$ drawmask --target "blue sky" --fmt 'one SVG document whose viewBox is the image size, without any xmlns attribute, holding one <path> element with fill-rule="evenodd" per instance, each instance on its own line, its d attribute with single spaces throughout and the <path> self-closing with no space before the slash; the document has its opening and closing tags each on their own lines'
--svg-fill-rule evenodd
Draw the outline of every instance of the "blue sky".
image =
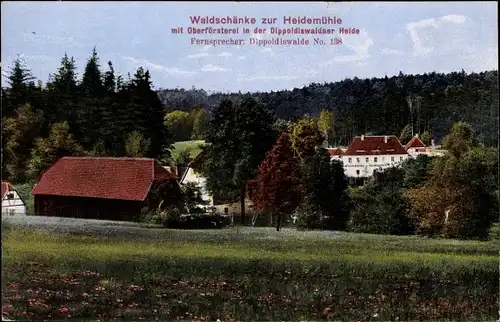
<svg viewBox="0 0 500 322">
<path fill-rule="evenodd" d="M 81 73 L 92 48 L 96 46 L 103 69 L 111 59 L 117 72 L 124 75 L 140 66 L 148 68 L 152 75 L 155 88 L 200 88 L 219 91 L 267 91 L 301 87 L 312 82 L 330 82 L 354 77 L 358 78 L 392 76 L 402 71 L 406 74 L 459 71 L 463 69 L 467 72 L 498 69 L 497 2 L 346 2 L 342 3 L 312 2 L 266 3 L 234 2 L 7 2 L 1 2 L 1 46 L 2 70 L 11 65 L 13 59 L 20 53 L 35 77 L 46 83 L 50 74 L 56 71 L 65 52 L 74 57 Z M 341 17 L 343 27 L 360 29 L 360 34 L 344 36 L 342 46 L 289 46 L 259 47 L 246 44 L 242 46 L 212 46 L 192 45 L 189 38 L 228 38 L 228 35 L 206 36 L 170 33 L 172 28 L 191 26 L 189 16 L 248 16 L 257 18 L 256 27 L 262 26 L 260 17 L 278 17 L 277 27 L 283 27 L 282 16 Z M 234 36 L 243 39 L 254 37 L 269 39 L 277 35 L 242 35 Z M 313 38 L 313 36 L 283 36 L 284 39 Z M 303 28 L 317 27 L 310 25 L 299 25 Z M 327 41 L 331 36 L 320 36 Z"/>
</svg>

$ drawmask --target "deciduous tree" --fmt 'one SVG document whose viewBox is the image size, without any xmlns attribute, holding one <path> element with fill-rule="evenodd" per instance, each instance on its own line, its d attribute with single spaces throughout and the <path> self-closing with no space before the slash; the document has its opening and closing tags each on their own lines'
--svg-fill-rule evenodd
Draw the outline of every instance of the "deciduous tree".
<svg viewBox="0 0 500 322">
<path fill-rule="evenodd" d="M 323 142 L 323 138 L 319 130 L 316 122 L 310 117 L 305 117 L 300 120 L 293 126 L 291 139 L 293 147 L 297 154 L 301 158 L 314 155 L 316 147 L 318 147 Z"/>
<path fill-rule="evenodd" d="M 246 189 L 247 181 L 255 176 L 256 169 L 262 161 L 266 153 L 275 141 L 275 133 L 272 129 L 273 119 L 264 106 L 258 103 L 251 97 L 237 104 L 225 99 L 215 111 L 213 119 L 209 123 L 206 135 L 207 148 L 204 160 L 203 172 L 207 178 L 207 187 L 213 195 L 220 194 L 226 198 L 239 199 L 241 207 L 241 222 L 244 223 Z"/>
<path fill-rule="evenodd" d="M 70 128 L 67 122 L 53 124 L 48 138 L 37 138 L 33 149 L 31 153 L 31 157 L 29 161 L 27 169 L 29 177 L 36 179 L 49 167 L 60 158 L 66 156 L 75 156 L 82 155 L 84 152 L 81 146 L 74 140 L 73 136 L 70 132 Z"/>
<path fill-rule="evenodd" d="M 126 155 L 130 157 L 144 157 L 148 150 L 150 144 L 150 140 L 144 138 L 142 134 L 136 131 L 134 131 L 125 137 L 125 147 Z"/>
<path fill-rule="evenodd" d="M 278 140 L 271 150 L 267 153 L 264 159 L 258 168 L 257 175 L 253 180 L 249 181 L 248 185 L 249 195 L 256 209 L 265 213 L 279 216 L 278 217 L 276 230 L 280 230 L 282 216 L 291 214 L 299 204 L 304 191 L 303 182 L 300 169 L 300 164 L 298 158 L 294 156 L 290 135 L 285 132 L 280 135 Z"/>
<path fill-rule="evenodd" d="M 17 109 L 12 117 L 5 119 L 2 128 L 2 140 L 4 145 L 2 149 L 3 156 L 2 165 L 10 181 L 22 183 L 26 180 L 26 175 L 25 170 L 27 163 L 28 157 L 33 146 L 35 140 L 40 134 L 44 119 L 41 111 L 35 111 L 30 104 L 24 104 Z"/>
<path fill-rule="evenodd" d="M 320 131 L 323 135 L 326 141 L 326 142 L 330 143 L 331 142 L 333 138 L 334 120 L 333 113 L 326 110 L 322 110 L 320 113 L 318 121 L 318 127 Z"/>
</svg>

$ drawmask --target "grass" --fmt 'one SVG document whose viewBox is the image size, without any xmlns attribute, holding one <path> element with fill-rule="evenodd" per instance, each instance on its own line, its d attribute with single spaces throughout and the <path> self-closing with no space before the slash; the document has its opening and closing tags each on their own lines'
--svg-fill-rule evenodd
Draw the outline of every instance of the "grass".
<svg viewBox="0 0 500 322">
<path fill-rule="evenodd" d="M 48 232 L 5 227 L 2 236 L 4 275 L 2 281 L 3 311 L 15 316 L 36 319 L 47 318 L 104 319 L 217 320 L 369 320 L 373 321 L 418 320 L 495 321 L 498 317 L 498 245 L 493 242 L 472 242 L 344 233 L 300 232 L 289 230 L 278 232 L 265 228 L 240 227 L 236 229 L 189 231 L 144 229 L 133 237 L 107 237 L 60 235 Z M 149 234 L 155 235 L 154 239 L 145 238 Z"/>
<path fill-rule="evenodd" d="M 180 153 L 184 151 L 188 151 L 190 154 L 191 158 L 194 158 L 201 150 L 199 146 L 205 143 L 205 141 L 203 140 L 192 140 L 190 141 L 180 141 L 173 144 L 174 145 L 174 149 L 172 151 L 172 158 L 175 160 Z"/>
</svg>

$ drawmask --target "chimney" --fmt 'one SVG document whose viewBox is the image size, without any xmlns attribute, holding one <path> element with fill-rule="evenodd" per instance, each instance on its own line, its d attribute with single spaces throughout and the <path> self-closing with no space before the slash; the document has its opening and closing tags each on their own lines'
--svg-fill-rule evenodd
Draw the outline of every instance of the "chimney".
<svg viewBox="0 0 500 322">
<path fill-rule="evenodd" d="M 364 141 L 364 135 L 361 135 L 361 141 Z"/>
<path fill-rule="evenodd" d="M 414 135 L 416 136 L 414 137 L 419 138 L 419 134 L 418 133 Z"/>
<path fill-rule="evenodd" d="M 388 141 L 388 136 L 384 136 L 384 143 L 387 143 Z"/>
</svg>

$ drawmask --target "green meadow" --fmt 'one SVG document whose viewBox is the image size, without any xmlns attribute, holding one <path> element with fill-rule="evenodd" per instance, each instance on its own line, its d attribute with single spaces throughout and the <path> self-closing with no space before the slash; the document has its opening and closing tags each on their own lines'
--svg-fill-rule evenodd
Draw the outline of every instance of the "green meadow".
<svg viewBox="0 0 500 322">
<path fill-rule="evenodd" d="M 174 148 L 171 152 L 172 154 L 172 158 L 175 160 L 180 153 L 184 151 L 186 151 L 189 153 L 191 158 L 197 157 L 195 156 L 201 151 L 200 146 L 206 142 L 203 140 L 191 140 L 189 141 L 180 141 L 173 144 Z"/>
<path fill-rule="evenodd" d="M 344 233 L 300 232 L 290 229 L 279 232 L 266 228 L 241 227 L 216 230 L 176 230 L 145 228 L 135 228 L 134 233 L 127 236 L 101 237 L 50 233 L 46 231 L 4 227 L 2 236 L 3 268 L 2 291 L 4 312 L 16 318 L 37 319 L 51 319 L 206 320 L 342 320 L 383 321 L 392 320 L 495 321 L 498 317 L 498 244 L 494 242 L 480 242 Z"/>
</svg>

